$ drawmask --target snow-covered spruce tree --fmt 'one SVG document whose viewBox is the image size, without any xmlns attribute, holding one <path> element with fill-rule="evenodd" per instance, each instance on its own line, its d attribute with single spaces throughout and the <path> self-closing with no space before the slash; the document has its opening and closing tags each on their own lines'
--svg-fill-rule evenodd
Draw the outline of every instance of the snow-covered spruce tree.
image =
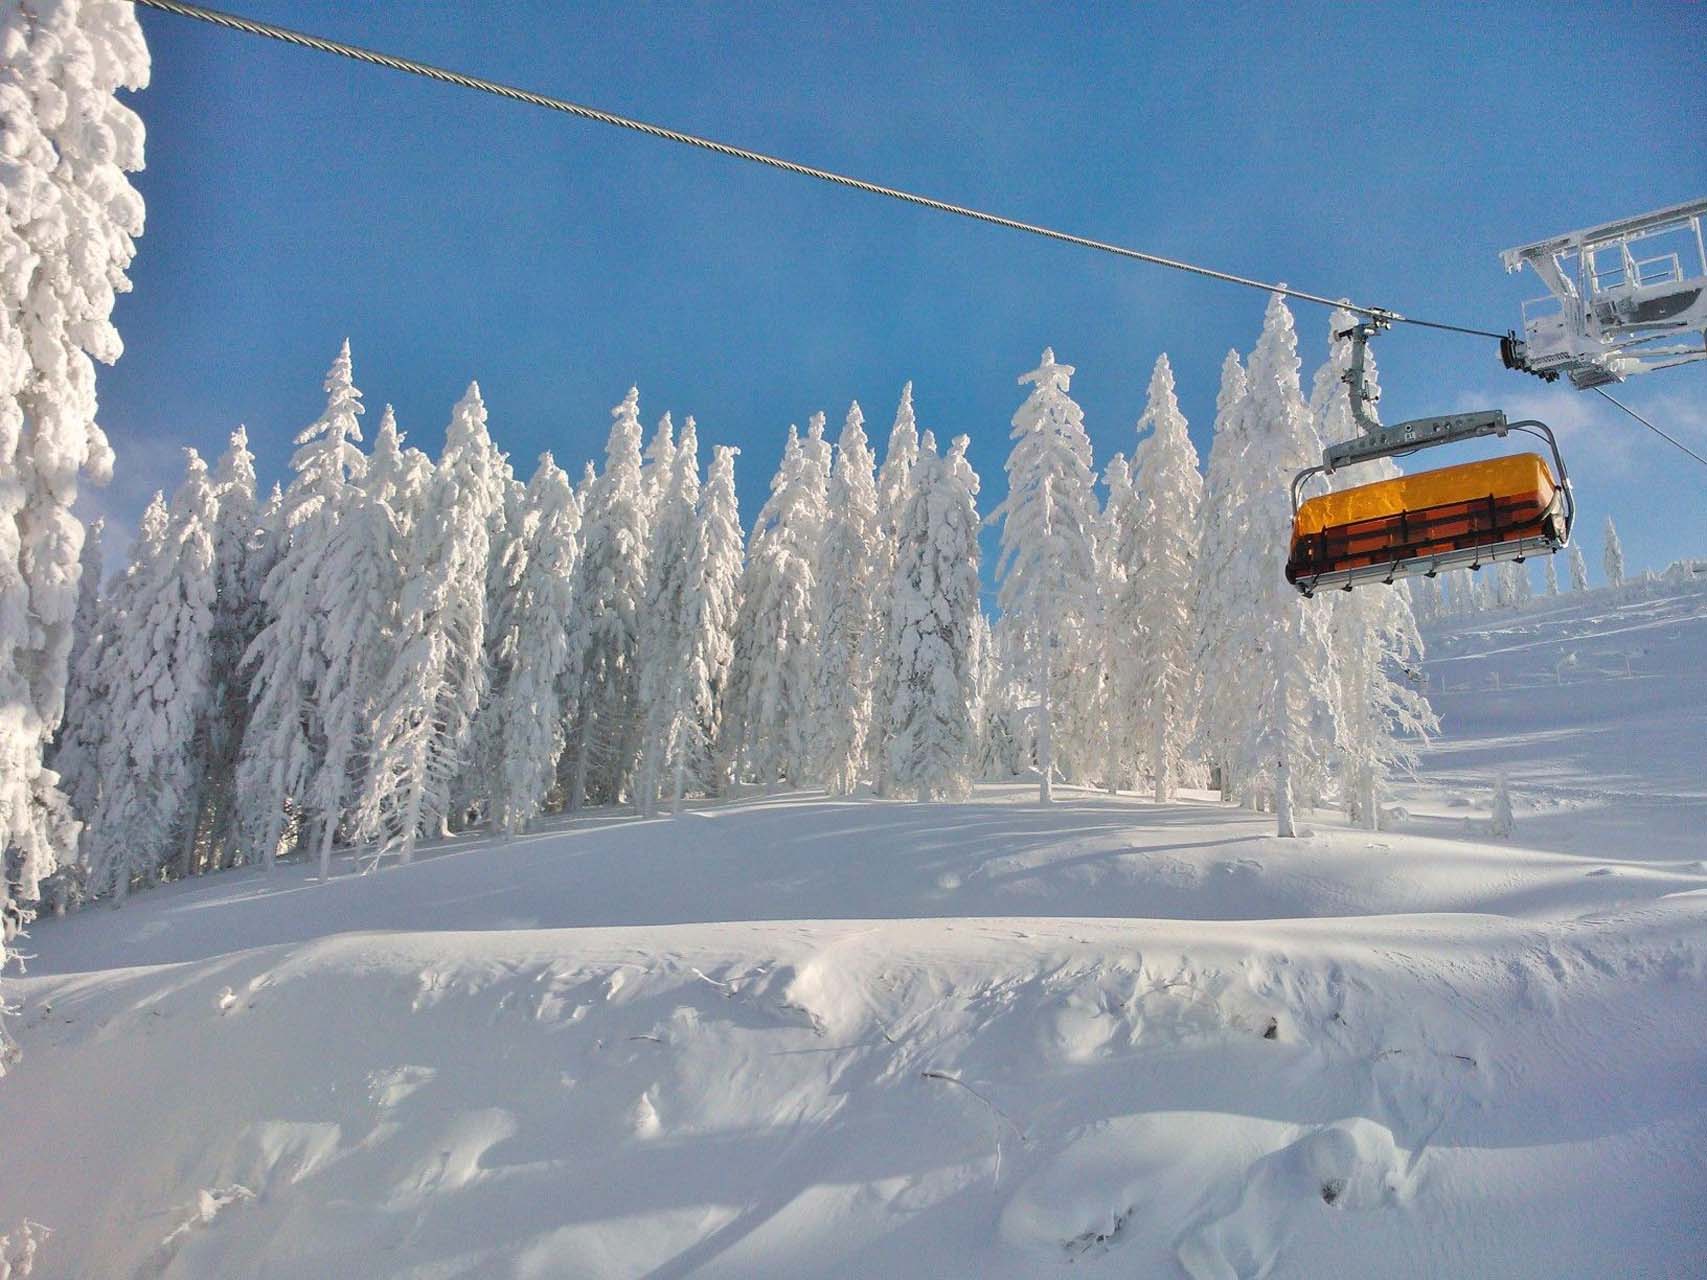
<svg viewBox="0 0 1707 1280">
<path fill-rule="evenodd" d="M 567 803 L 572 810 L 589 800 L 614 804 L 629 790 L 639 740 L 637 656 L 646 592 L 647 550 L 649 535 L 643 477 L 637 390 L 631 387 L 626 398 L 612 410 L 613 424 L 607 440 L 605 469 L 587 488 L 583 510 L 583 548 L 570 628 L 571 642 L 580 658 L 581 686 L 574 701 L 577 719 L 571 740 L 575 764 Z"/>
<path fill-rule="evenodd" d="M 163 492 L 156 491 L 143 513 L 131 549 L 131 562 L 111 583 L 102 600 L 99 632 L 83 655 L 68 708 L 67 731 L 53 763 L 64 779 L 65 790 L 83 827 L 78 862 L 86 871 L 90 837 L 89 824 L 99 804 L 104 783 L 100 753 L 111 732 L 114 703 L 110 693 L 113 682 L 121 676 L 122 647 L 118 642 L 150 568 L 164 546 L 169 518 Z"/>
<path fill-rule="evenodd" d="M 164 540 L 139 569 L 135 590 L 116 641 L 107 690 L 112 704 L 100 756 L 102 791 L 90 823 L 89 855 L 91 892 L 109 892 L 122 903 L 135 877 L 153 878 L 176 856 L 187 823 L 193 820 L 196 733 L 203 724 L 210 694 L 209 663 L 215 599 L 214 544 L 217 504 L 204 462 L 189 449 L 186 478 L 172 500 Z"/>
<path fill-rule="evenodd" d="M 866 682 L 874 708 L 888 708 L 894 700 L 897 656 L 891 645 L 890 619 L 899 524 L 912 490 L 912 470 L 918 458 L 919 439 L 910 380 L 904 385 L 877 480 L 876 539 L 872 563 L 872 624 L 868 632 Z M 887 742 L 887 715 L 873 715 L 867 736 L 868 768 L 877 795 L 887 794 L 888 755 Z"/>
<path fill-rule="evenodd" d="M 107 702 L 98 681 L 108 622 L 108 602 L 101 592 L 104 522 L 98 519 L 88 527 L 80 559 L 80 579 L 72 648 L 69 656 L 66 714 L 51 762 L 76 818 L 86 824 L 92 809 L 99 774 L 94 761 L 102 737 Z"/>
<path fill-rule="evenodd" d="M 516 585 L 510 610 L 516 657 L 504 692 L 500 722 L 503 751 L 493 804 L 493 826 L 510 834 L 519 834 L 542 808 L 555 779 L 565 742 L 566 709 L 563 698 L 578 688 L 567 625 L 571 613 L 580 551 L 580 513 L 566 475 L 546 452 L 528 486 L 522 516 L 512 535 L 507 560 Z"/>
<path fill-rule="evenodd" d="M 365 840 L 379 837 L 407 863 L 420 835 L 444 835 L 448 830 L 454 778 L 468 764 L 473 718 L 485 694 L 485 606 L 489 545 L 491 444 L 478 385 L 472 382 L 452 412 L 441 457 L 401 557 L 405 568 L 395 658 L 378 688 L 372 711 L 373 736 L 362 794 L 351 824 L 354 835 Z"/>
<path fill-rule="evenodd" d="M 319 823 L 318 846 L 319 875 L 323 881 L 329 876 L 332 846 L 366 785 L 368 761 L 373 752 L 374 700 L 387 670 L 397 584 L 393 571 L 397 556 L 390 510 L 362 490 L 352 487 L 345 500 L 346 506 L 330 536 L 321 572 L 322 650 L 324 673 L 318 696 L 325 750 L 308 793 L 308 807 Z"/>
<path fill-rule="evenodd" d="M 237 774 L 245 847 L 270 869 L 290 824 L 302 823 L 309 786 L 321 764 L 324 747 L 321 713 L 326 647 L 320 574 L 352 483 L 362 475 L 365 461 L 356 444 L 360 439 L 361 394 L 354 384 L 347 339 L 326 376 L 327 406 L 319 418 L 297 436 L 298 449 L 291 460 L 295 475 L 283 498 L 283 546 L 260 591 L 267 621 L 244 658 L 253 673 L 250 686 L 250 718 L 240 750 Z"/>
<path fill-rule="evenodd" d="M 1148 758 L 1156 802 L 1171 799 L 1193 736 L 1200 677 L 1193 660 L 1198 631 L 1194 611 L 1198 566 L 1203 482 L 1186 420 L 1178 405 L 1171 366 L 1163 353 L 1154 366 L 1146 410 L 1138 425 L 1141 432 L 1148 425 L 1151 434 L 1141 437 L 1132 460 L 1132 484 L 1138 509 L 1134 544 L 1121 552 L 1129 573 L 1138 575 L 1135 621 L 1129 638 L 1142 676 L 1137 697 L 1139 740 Z"/>
<path fill-rule="evenodd" d="M 667 410 L 660 419 L 644 451 L 642 469 L 642 488 L 648 524 L 656 518 L 659 504 L 668 490 L 674 477 L 674 464 L 677 447 L 675 440 L 672 416 Z"/>
<path fill-rule="evenodd" d="M 1516 609 L 1525 605 L 1534 597 L 1528 569 L 1525 564 L 1514 561 L 1499 562 L 1496 580 L 1496 589 L 1501 607 Z"/>
<path fill-rule="evenodd" d="M 647 602 L 643 617 L 639 649 L 639 699 L 644 722 L 637 804 L 643 815 L 654 815 L 663 779 L 684 744 L 687 708 L 677 701 L 679 667 L 686 659 L 684 627 L 689 553 L 696 529 L 700 484 L 696 425 L 690 416 L 684 424 L 679 445 L 660 455 L 658 465 L 667 467 L 664 488 L 654 497 L 646 588 Z M 662 423 L 655 447 L 665 438 Z"/>
<path fill-rule="evenodd" d="M 1545 570 L 1545 592 L 1550 598 L 1560 594 L 1560 588 L 1557 571 L 1555 556 L 1547 556 Z"/>
<path fill-rule="evenodd" d="M 126 175 L 142 167 L 144 134 L 140 118 L 113 96 L 120 87 L 142 88 L 149 78 L 149 56 L 132 5 L 114 0 L 67 0 L 46 4 L 0 2 L 0 261 L 0 972 L 10 959 L 10 944 L 43 877 L 71 855 L 78 834 L 75 818 L 44 758 L 64 712 L 84 531 L 72 509 L 82 473 L 102 484 L 111 473 L 112 454 L 98 424 L 94 361 L 112 363 L 123 348 L 109 317 L 143 226 L 143 202 Z"/>
<path fill-rule="evenodd" d="M 1135 786 L 1144 751 L 1140 735 L 1141 702 L 1146 670 L 1139 653 L 1139 635 L 1143 622 L 1143 558 L 1139 506 L 1126 456 L 1117 452 L 1104 469 L 1104 482 L 1108 492 L 1097 549 L 1103 624 L 1101 631 L 1102 652 L 1096 665 L 1101 674 L 1101 724 L 1104 734 L 1103 783 L 1110 793 Z"/>
<path fill-rule="evenodd" d="M 183 846 L 181 874 L 193 874 L 207 867 L 227 866 L 235 855 L 236 771 L 238 754 L 249 718 L 249 680 L 243 657 L 265 623 L 259 591 L 267 568 L 268 539 L 261 522 L 253 454 L 249 451 L 245 427 L 238 426 L 216 467 L 212 481 L 219 508 L 214 532 L 215 592 L 213 625 L 210 640 L 210 690 L 205 731 L 199 738 L 195 769 L 199 777 L 198 810 Z"/>
<path fill-rule="evenodd" d="M 814 563 L 823 527 L 824 494 L 815 457 L 791 425 L 781 465 L 772 481 L 770 495 L 753 526 L 742 587 L 742 606 L 737 628 L 734 689 L 738 700 L 724 726 L 730 735 L 724 756 L 736 762 L 737 775 L 768 786 L 783 782 L 798 786 L 807 775 L 810 730 L 814 720 L 813 671 L 816 649 L 813 625 Z"/>
<path fill-rule="evenodd" d="M 1569 562 L 1571 589 L 1578 592 L 1589 590 L 1589 581 L 1585 558 L 1579 544 L 1573 544 L 1570 549 Z"/>
<path fill-rule="evenodd" d="M 1014 652 L 1024 635 L 1007 616 L 990 625 L 985 661 L 987 686 L 982 699 L 981 754 L 979 773 L 985 778 L 1006 780 L 1018 776 L 1029 764 L 1033 755 L 1026 694 L 1027 674 L 1035 668 L 1022 652 Z"/>
<path fill-rule="evenodd" d="M 1245 543 L 1233 552 L 1232 588 L 1248 612 L 1235 622 L 1255 679 L 1256 695 L 1248 709 L 1240 751 L 1246 776 L 1267 771 L 1279 837 L 1295 836 L 1293 804 L 1295 794 L 1311 805 L 1320 797 L 1333 757 L 1338 706 L 1329 611 L 1301 598 L 1283 576 L 1291 528 L 1290 478 L 1320 456 L 1320 437 L 1300 389 L 1295 327 L 1281 294 L 1271 296 L 1261 336 L 1249 362 L 1247 465 L 1253 487 Z"/>
<path fill-rule="evenodd" d="M 510 675 L 515 651 L 512 620 L 509 615 L 514 583 L 504 559 L 509 545 L 508 529 L 512 518 L 519 520 L 525 486 L 518 485 L 506 456 L 500 452 L 484 426 L 463 461 L 467 486 L 477 492 L 485 513 L 488 557 L 484 578 L 483 692 L 470 729 L 467 763 L 453 781 L 449 821 L 452 830 L 483 820 L 495 792 L 503 749 L 500 725 L 503 691 Z"/>
<path fill-rule="evenodd" d="M 1234 573 L 1240 551 L 1247 541 L 1253 476 L 1248 465 L 1248 378 L 1237 351 L 1229 350 L 1223 362 L 1212 444 L 1205 478 L 1200 523 L 1201 534 L 1194 598 L 1195 639 L 1194 660 L 1202 687 L 1197 720 L 1197 740 L 1203 754 L 1217 772 L 1222 799 L 1254 799 L 1239 768 L 1238 746 L 1254 692 L 1253 673 L 1238 624 L 1246 615 L 1250 603 L 1238 596 Z"/>
<path fill-rule="evenodd" d="M 959 799 L 970 793 L 977 741 L 975 628 L 979 615 L 979 521 L 975 503 L 980 481 L 965 457 L 968 437 L 956 437 L 946 457 L 937 457 L 933 447 L 921 455 L 917 483 L 901 524 L 891 622 L 899 664 L 895 701 L 889 709 L 891 774 L 894 786 L 920 800 Z"/>
<path fill-rule="evenodd" d="M 1607 584 L 1612 587 L 1622 586 L 1625 578 L 1625 563 L 1620 541 L 1611 516 L 1607 514 L 1603 530 L 1603 567 Z"/>
<path fill-rule="evenodd" d="M 1337 673 L 1340 785 L 1349 818 L 1369 830 L 1377 828 L 1382 790 L 1394 770 L 1413 771 L 1416 759 L 1413 743 L 1439 725 L 1418 680 L 1423 646 L 1412 609 L 1409 583 L 1401 581 L 1386 589 L 1331 594 L 1330 639 Z M 1343 335 L 1357 322 L 1353 313 L 1336 308 L 1329 317 L 1330 355 L 1315 375 L 1310 404 L 1319 440 L 1338 441 L 1354 438 L 1363 431 L 1354 417 L 1346 375 L 1352 356 L 1352 342 Z M 1400 471 L 1389 459 L 1361 467 L 1358 474 L 1342 483 L 1360 483 L 1396 477 Z M 1365 353 L 1365 386 L 1378 398 L 1379 392 L 1374 355 Z M 1365 411 L 1375 412 L 1373 400 Z"/>
<path fill-rule="evenodd" d="M 1081 410 L 1068 394 L 1073 367 L 1056 362 L 1052 349 L 1045 349 L 1039 367 L 1017 380 L 1034 388 L 1012 419 L 1013 448 L 1007 461 L 1008 495 L 991 517 L 1002 522 L 998 601 L 1005 615 L 1010 613 L 1027 632 L 1035 665 L 1032 688 L 1038 704 L 1037 749 L 1041 803 L 1051 803 L 1055 764 L 1052 697 L 1063 638 L 1082 610 L 1083 599 L 1095 582 L 1094 538 L 1099 517 L 1091 469 L 1091 449 Z"/>
<path fill-rule="evenodd" d="M 818 558 L 817 632 L 819 645 L 816 672 L 818 774 L 832 795 L 850 795 L 864 774 L 868 757 L 866 745 L 873 717 L 870 654 L 878 642 L 872 632 L 877 620 L 873 610 L 876 574 L 882 553 L 874 459 L 867 442 L 860 405 L 852 403 L 839 438 L 830 484 L 825 527 Z"/>
<path fill-rule="evenodd" d="M 699 501 L 693 537 L 688 550 L 680 633 L 681 661 L 676 664 L 670 703 L 681 727 L 674 756 L 671 811 L 678 813 L 689 784 L 715 794 L 724 783 L 715 757 L 734 655 L 736 621 L 739 613 L 744 541 L 739 519 L 734 477 L 735 448 L 717 445 Z"/>
</svg>

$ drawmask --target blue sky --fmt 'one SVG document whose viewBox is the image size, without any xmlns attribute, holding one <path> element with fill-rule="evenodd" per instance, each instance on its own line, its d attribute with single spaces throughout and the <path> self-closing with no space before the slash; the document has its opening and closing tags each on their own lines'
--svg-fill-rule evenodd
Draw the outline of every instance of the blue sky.
<svg viewBox="0 0 1707 1280">
<path fill-rule="evenodd" d="M 1098 462 L 1131 448 L 1154 356 L 1168 351 L 1199 449 L 1206 452 L 1221 357 L 1256 341 L 1262 295 L 949 218 L 501 101 L 145 11 L 154 86 L 132 99 L 148 125 L 147 230 L 117 317 L 127 354 L 100 377 L 101 418 L 120 454 L 119 477 L 85 505 L 130 526 L 153 488 L 174 484 L 186 443 L 214 456 L 235 423 L 247 422 L 264 481 L 283 477 L 292 434 L 319 413 L 323 372 L 346 334 L 372 414 L 390 400 L 412 442 L 436 452 L 452 403 L 472 376 L 482 383 L 495 436 L 525 477 L 545 448 L 573 473 L 601 450 L 611 405 L 636 383 L 648 426 L 665 409 L 698 417 L 702 442 L 736 443 L 744 518 L 757 511 L 788 425 L 824 408 L 834 431 L 856 397 L 880 446 L 903 381 L 913 379 L 922 426 L 970 435 L 987 511 L 999 499 L 1016 383 L 1046 344 L 1072 365 Z M 1483 328 L 1506 329 L 1539 283 L 1502 273 L 1499 248 L 1707 193 L 1707 25 L 1698 6 L 1339 6 L 704 5 L 229 0 L 248 15 L 420 58 L 988 209 L 1328 294 Z M 1556 422 L 1569 448 L 1596 578 L 1601 517 L 1611 512 L 1635 568 L 1707 551 L 1707 473 L 1597 399 L 1504 371 L 1490 341 L 1402 329 L 1379 340 L 1386 418 L 1486 405 Z M 1627 401 L 1707 451 L 1707 363 L 1627 384 Z M 1306 381 L 1326 350 L 1326 311 L 1298 306 Z"/>
</svg>

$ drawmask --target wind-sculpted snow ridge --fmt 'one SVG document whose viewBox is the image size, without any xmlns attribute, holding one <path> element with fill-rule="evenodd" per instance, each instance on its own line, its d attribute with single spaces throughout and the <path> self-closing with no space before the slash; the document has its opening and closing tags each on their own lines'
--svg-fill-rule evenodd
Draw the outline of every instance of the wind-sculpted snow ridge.
<svg viewBox="0 0 1707 1280">
<path fill-rule="evenodd" d="M 1689 1248 L 1703 1183 L 1700 1023 L 1707 1010 L 1702 893 L 1571 925 L 1431 917 L 1220 924 L 1003 918 L 343 935 L 191 963 L 33 980 L 23 1032 L 31 1050 L 0 1102 L 8 1125 L 29 1116 L 31 1187 L 60 1208 L 62 1274 L 236 1276 L 963 1274 L 1258 1275 L 1555 1275 L 1562 1255 L 1590 1274 L 1661 1274 Z"/>
</svg>

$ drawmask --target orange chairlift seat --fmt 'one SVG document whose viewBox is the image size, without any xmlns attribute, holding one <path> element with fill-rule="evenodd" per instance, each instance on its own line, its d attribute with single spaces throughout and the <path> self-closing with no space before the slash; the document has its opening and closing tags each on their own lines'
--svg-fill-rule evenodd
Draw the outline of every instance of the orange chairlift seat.
<svg viewBox="0 0 1707 1280">
<path fill-rule="evenodd" d="M 1554 553 L 1568 544 L 1575 506 L 1562 456 L 1552 430 L 1538 420 L 1508 422 L 1503 412 L 1491 410 L 1419 419 L 1384 426 L 1367 409 L 1377 394 L 1365 381 L 1366 341 L 1388 323 L 1382 316 L 1369 316 L 1341 336 L 1353 339 L 1352 358 L 1346 375 L 1352 411 L 1362 433 L 1324 448 L 1321 464 L 1299 472 L 1292 483 L 1293 531 L 1284 575 L 1305 597 L 1330 586 L 1346 590 L 1367 582 L 1391 582 L 1414 573 L 1432 577 L 1444 570 Z M 1522 453 L 1406 475 L 1301 499 L 1303 487 L 1314 478 L 1374 460 L 1412 455 L 1428 448 L 1489 436 L 1504 438 L 1514 432 L 1533 436 L 1549 446 L 1552 464 L 1536 453 Z"/>
<path fill-rule="evenodd" d="M 1520 453 L 1371 483 L 1310 498 L 1297 508 L 1286 576 L 1294 584 L 1349 586 L 1357 576 L 1382 578 L 1417 572 L 1432 574 L 1443 568 L 1551 553 L 1565 542 L 1568 530 L 1563 492 L 1544 459 L 1536 453 Z"/>
</svg>

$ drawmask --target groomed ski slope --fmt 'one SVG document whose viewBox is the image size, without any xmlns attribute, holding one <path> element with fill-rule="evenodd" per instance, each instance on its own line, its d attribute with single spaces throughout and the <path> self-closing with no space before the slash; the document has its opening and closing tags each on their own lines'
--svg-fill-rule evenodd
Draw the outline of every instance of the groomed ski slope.
<svg viewBox="0 0 1707 1280">
<path fill-rule="evenodd" d="M 471 835 L 367 876 L 346 859 L 328 885 L 303 866 L 219 875 L 34 928 L 29 976 L 7 983 L 24 1058 L 0 1083 L 1 1225 L 29 1218 L 53 1227 L 36 1275 L 197 1277 L 970 1276 L 1701 1276 L 1707 1260 L 1707 583 L 1597 592 L 1455 623 L 1433 634 L 1428 674 L 1446 726 L 1393 830 L 1365 834 L 1319 813 L 1309 839 L 1275 841 L 1268 821 L 1192 796 L 1170 805 L 1076 791 L 1045 812 L 1025 785 L 987 785 L 965 806 L 828 801 L 812 793 L 735 800 L 655 822 L 597 817 L 506 843 Z M 1519 812 L 1514 840 L 1484 835 L 1491 769 L 1506 767 Z"/>
</svg>

